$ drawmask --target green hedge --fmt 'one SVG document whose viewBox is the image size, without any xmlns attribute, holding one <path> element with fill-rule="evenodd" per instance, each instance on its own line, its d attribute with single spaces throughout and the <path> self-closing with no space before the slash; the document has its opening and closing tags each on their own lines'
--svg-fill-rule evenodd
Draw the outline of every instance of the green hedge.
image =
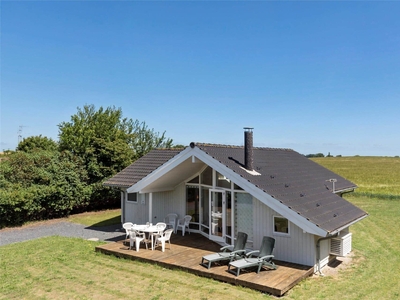
<svg viewBox="0 0 400 300">
<path fill-rule="evenodd" d="M 86 183 L 87 179 L 87 173 L 81 160 L 68 152 L 44 151 L 37 151 L 32 153 L 20 152 L 11 153 L 7 158 L 2 160 L 0 164 L 0 227 L 19 225 L 27 221 L 38 220 L 67 216 L 73 211 L 89 207 L 92 194 L 92 187 Z"/>
</svg>

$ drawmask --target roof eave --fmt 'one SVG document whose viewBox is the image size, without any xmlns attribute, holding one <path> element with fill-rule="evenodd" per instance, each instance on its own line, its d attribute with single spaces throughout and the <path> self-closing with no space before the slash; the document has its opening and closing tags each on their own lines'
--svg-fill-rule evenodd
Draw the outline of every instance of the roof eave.
<svg viewBox="0 0 400 300">
<path fill-rule="evenodd" d="M 351 222 L 341 227 L 330 232 L 329 232 L 327 236 L 330 236 L 340 232 L 345 229 L 369 216 L 367 212 L 366 214 L 355 220 L 354 220 Z"/>
<path fill-rule="evenodd" d="M 108 187 L 115 188 L 126 189 L 130 187 L 131 186 L 129 186 L 118 184 L 107 183 L 103 183 L 102 185 Z"/>
<path fill-rule="evenodd" d="M 352 187 L 346 188 L 339 190 L 335 190 L 334 193 L 336 194 L 340 194 L 354 192 L 354 190 L 358 187 L 356 186 Z"/>
<path fill-rule="evenodd" d="M 176 155 L 166 162 L 161 165 L 156 169 L 140 180 L 136 183 L 126 188 L 129 193 L 140 192 L 148 185 L 167 173 L 167 172 L 181 163 L 193 154 L 191 154 L 191 150 L 193 149 L 188 147 Z"/>
</svg>

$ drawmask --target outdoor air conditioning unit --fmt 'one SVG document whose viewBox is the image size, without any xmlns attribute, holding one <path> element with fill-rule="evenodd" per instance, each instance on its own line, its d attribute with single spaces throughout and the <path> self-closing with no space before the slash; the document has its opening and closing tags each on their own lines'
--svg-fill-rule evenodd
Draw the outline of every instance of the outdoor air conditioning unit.
<svg viewBox="0 0 400 300">
<path fill-rule="evenodd" d="M 351 252 L 352 248 L 352 233 L 348 233 L 343 236 L 339 236 L 335 238 L 331 239 L 330 250 L 330 254 L 332 255 L 341 256 L 345 256 Z"/>
</svg>

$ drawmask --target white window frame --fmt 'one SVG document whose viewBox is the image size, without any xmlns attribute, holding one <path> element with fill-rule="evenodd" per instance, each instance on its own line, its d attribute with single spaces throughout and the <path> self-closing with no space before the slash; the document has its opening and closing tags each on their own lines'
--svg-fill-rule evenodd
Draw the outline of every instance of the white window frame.
<svg viewBox="0 0 400 300">
<path fill-rule="evenodd" d="M 278 236 L 282 236 L 289 237 L 290 235 L 290 221 L 286 218 L 282 216 L 278 215 L 274 215 L 272 220 L 273 224 L 273 234 Z M 277 218 L 283 219 L 287 220 L 288 225 L 287 230 L 287 232 L 288 233 L 284 232 L 275 231 L 275 219 Z"/>
<path fill-rule="evenodd" d="M 128 193 L 127 191 L 126 198 L 127 202 L 132 203 L 138 203 L 139 194 L 137 193 Z M 129 194 L 136 194 L 136 200 L 130 200 L 129 198 Z"/>
</svg>

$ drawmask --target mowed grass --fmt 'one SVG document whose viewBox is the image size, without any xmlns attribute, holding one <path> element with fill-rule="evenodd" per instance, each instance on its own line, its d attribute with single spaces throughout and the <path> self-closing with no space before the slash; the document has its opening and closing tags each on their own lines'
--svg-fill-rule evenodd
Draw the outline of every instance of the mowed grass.
<svg viewBox="0 0 400 300">
<path fill-rule="evenodd" d="M 54 236 L 0 247 L 0 299 L 122 299 L 265 299 L 264 295 L 256 291 L 230 285 L 200 277 L 182 271 L 165 269 L 159 266 L 114 257 L 94 252 L 95 246 L 102 243 L 73 238 L 68 238 Z"/>
<path fill-rule="evenodd" d="M 275 299 L 255 291 L 196 276 L 182 271 L 165 269 L 155 265 L 132 261 L 96 253 L 93 248 L 100 243 L 80 239 L 57 237 L 49 237 L 0 247 L 0 299 L 177 299 Z M 303 281 L 286 294 L 285 299 L 400 299 L 400 234 L 398 230 L 398 224 L 400 217 L 400 197 L 399 180 L 393 170 L 398 170 L 398 158 L 383 158 L 343 157 L 341 158 L 323 158 L 318 162 L 359 185 L 360 189 L 353 195 L 346 195 L 347 199 L 369 213 L 369 217 L 350 227 L 353 234 L 353 262 L 336 277 L 312 277 Z M 103 219 L 108 221 L 119 216 L 119 210 L 113 217 L 108 210 L 103 217 L 98 212 L 95 221 L 90 214 L 80 216 L 75 221 L 86 225 L 101 224 Z M 380 189 L 383 184 L 386 188 Z M 370 176 L 375 176 L 373 181 Z"/>
<path fill-rule="evenodd" d="M 327 277 L 311 278 L 305 280 L 289 292 L 287 296 L 288 299 L 400 299 L 400 232 L 397 227 L 400 220 L 400 158 L 384 157 L 327 157 L 325 158 L 313 158 L 313 160 L 353 182 L 359 186 L 355 193 L 346 195 L 346 199 L 368 212 L 370 216 L 350 228 L 353 235 L 353 250 L 354 260 L 351 267 L 341 272 L 338 278 Z"/>
<path fill-rule="evenodd" d="M 94 212 L 90 212 L 73 215 L 68 217 L 68 221 L 81 224 L 88 226 L 98 227 L 112 225 L 121 223 L 121 209 L 113 209 L 111 210 L 107 210 Z"/>
<path fill-rule="evenodd" d="M 347 197 L 348 200 L 368 212 L 369 216 L 351 227 L 353 242 L 353 260 L 350 266 L 339 273 L 339 277 L 318 277 L 308 278 L 292 289 L 287 295 L 286 299 L 400 299 L 400 232 L 397 227 L 400 217 L 400 200 L 378 199 L 360 196 L 358 197 Z"/>
</svg>

